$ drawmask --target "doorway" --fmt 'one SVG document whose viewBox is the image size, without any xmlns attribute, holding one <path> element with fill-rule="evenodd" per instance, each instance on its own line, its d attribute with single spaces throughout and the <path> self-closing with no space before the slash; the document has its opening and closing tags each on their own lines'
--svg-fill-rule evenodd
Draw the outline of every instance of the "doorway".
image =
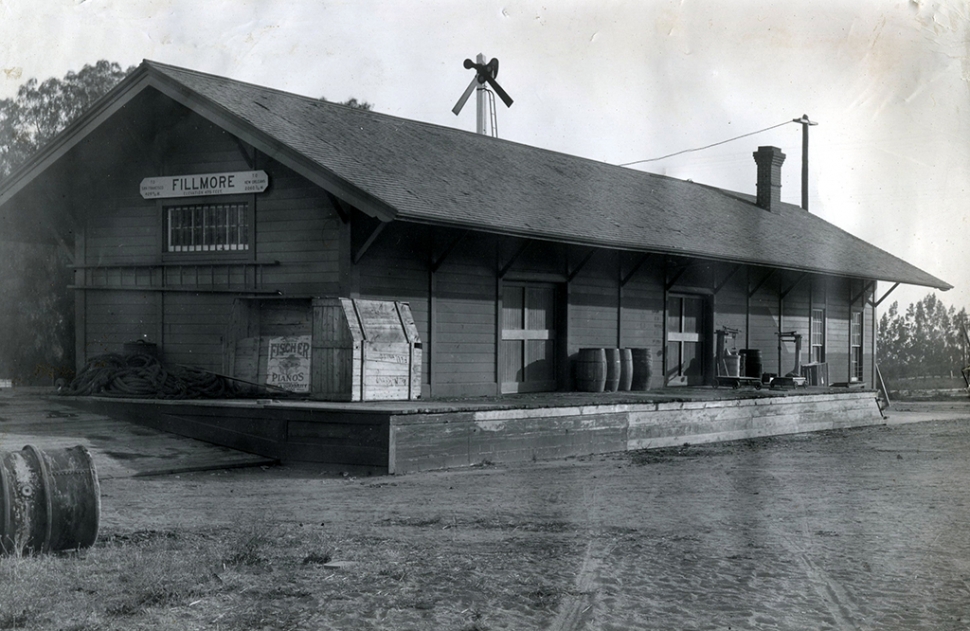
<svg viewBox="0 0 970 631">
<path fill-rule="evenodd" d="M 556 337 L 558 292 L 555 284 L 531 282 L 507 282 L 502 284 L 501 337 L 499 351 L 501 393 L 553 391 L 557 389 L 557 341 Z"/>
<path fill-rule="evenodd" d="M 667 300 L 666 329 L 665 384 L 669 386 L 687 386 L 704 385 L 707 381 L 707 350 L 709 342 L 708 328 L 709 314 L 708 299 L 702 296 L 692 295 L 670 294 Z"/>
</svg>

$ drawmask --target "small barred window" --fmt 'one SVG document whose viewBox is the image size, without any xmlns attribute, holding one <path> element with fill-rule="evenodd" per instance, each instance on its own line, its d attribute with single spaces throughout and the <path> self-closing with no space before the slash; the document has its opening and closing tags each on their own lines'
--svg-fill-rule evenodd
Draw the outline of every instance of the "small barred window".
<svg viewBox="0 0 970 631">
<path fill-rule="evenodd" d="M 165 252 L 198 252 L 249 251 L 250 234 L 248 208 L 248 203 L 200 204 L 165 207 L 167 240 Z"/>
</svg>

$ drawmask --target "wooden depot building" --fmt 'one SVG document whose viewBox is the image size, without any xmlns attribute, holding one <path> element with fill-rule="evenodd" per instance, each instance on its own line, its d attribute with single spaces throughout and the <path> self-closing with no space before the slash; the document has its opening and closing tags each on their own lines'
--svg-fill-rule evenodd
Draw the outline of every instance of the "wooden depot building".
<svg viewBox="0 0 970 631">
<path fill-rule="evenodd" d="M 756 195 L 728 191 L 447 128 L 348 107 L 146 60 L 103 99 L 0 185 L 0 229 L 30 238 L 56 240 L 71 251 L 75 273 L 77 365 L 139 339 L 156 347 L 164 360 L 254 381 L 293 380 L 307 395 L 301 402 L 200 402 L 196 405 L 116 401 L 114 405 L 159 409 L 157 425 L 282 458 L 363 464 L 391 472 L 481 461 L 545 456 L 790 431 L 874 421 L 876 330 L 877 281 L 950 289 L 947 283 L 779 198 L 783 152 L 763 146 L 753 156 Z M 727 331 L 730 345 L 757 357 L 759 372 L 783 376 L 799 365 L 825 366 L 819 385 L 773 397 L 770 391 L 691 402 L 686 392 L 714 384 L 723 367 L 717 346 Z M 586 348 L 638 349 L 651 374 L 644 394 L 575 400 L 577 365 Z M 794 407 L 759 425 L 759 413 L 783 400 Z M 854 417 L 844 411 L 861 397 L 865 410 Z M 822 388 L 837 383 L 860 388 Z"/>
</svg>

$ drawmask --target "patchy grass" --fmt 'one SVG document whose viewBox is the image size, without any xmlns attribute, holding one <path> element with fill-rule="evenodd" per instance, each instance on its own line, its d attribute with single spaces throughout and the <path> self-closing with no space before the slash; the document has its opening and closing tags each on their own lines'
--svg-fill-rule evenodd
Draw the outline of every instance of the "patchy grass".
<svg viewBox="0 0 970 631">
<path fill-rule="evenodd" d="M 929 401 L 950 400 L 961 398 L 967 398 L 967 386 L 962 376 L 958 375 L 953 377 L 940 376 L 936 377 L 893 379 L 887 382 L 891 399 L 907 401 Z"/>
<path fill-rule="evenodd" d="M 93 548 L 71 554 L 0 558 L 0 629 L 99 631 L 183 628 L 220 630 L 377 629 L 418 628 L 477 630 L 491 629 L 488 612 L 502 612 L 502 620 L 517 620 L 516 628 L 539 626 L 573 580 L 567 569 L 582 545 L 561 537 L 557 529 L 523 527 L 510 538 L 491 524 L 431 519 L 414 523 L 394 522 L 390 536 L 373 536 L 389 529 L 388 524 L 374 524 L 371 534 L 358 531 L 331 532 L 323 526 L 253 522 L 234 527 L 106 533 Z M 523 564 L 533 563 L 541 571 L 542 583 L 522 577 Z"/>
</svg>

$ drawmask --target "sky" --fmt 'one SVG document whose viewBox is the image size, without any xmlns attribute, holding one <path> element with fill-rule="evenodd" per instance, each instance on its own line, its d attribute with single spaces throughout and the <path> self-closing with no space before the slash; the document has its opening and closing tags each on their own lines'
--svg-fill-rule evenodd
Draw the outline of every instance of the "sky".
<svg viewBox="0 0 970 631">
<path fill-rule="evenodd" d="M 646 160 L 727 140 L 807 115 L 819 125 L 810 128 L 809 211 L 956 286 L 939 296 L 947 305 L 970 308 L 970 210 L 966 202 L 970 181 L 970 1 L 827 0 L 559 0 L 551 2 L 472 0 L 331 1 L 233 0 L 0 0 L 0 98 L 10 97 L 25 79 L 57 77 L 103 58 L 128 66 L 149 59 L 328 100 L 365 99 L 379 112 L 471 131 L 475 128 L 474 98 L 457 117 L 450 111 L 473 76 L 461 62 L 480 53 L 500 61 L 498 81 L 514 100 L 512 107 L 497 106 L 498 133 L 501 138 L 614 164 Z M 753 194 L 756 176 L 752 152 L 764 144 L 784 150 L 782 200 L 797 204 L 801 201 L 801 125 L 790 123 L 708 149 L 629 167 Z M 904 306 L 930 293 L 930 289 L 901 287 L 889 297 Z"/>
</svg>

